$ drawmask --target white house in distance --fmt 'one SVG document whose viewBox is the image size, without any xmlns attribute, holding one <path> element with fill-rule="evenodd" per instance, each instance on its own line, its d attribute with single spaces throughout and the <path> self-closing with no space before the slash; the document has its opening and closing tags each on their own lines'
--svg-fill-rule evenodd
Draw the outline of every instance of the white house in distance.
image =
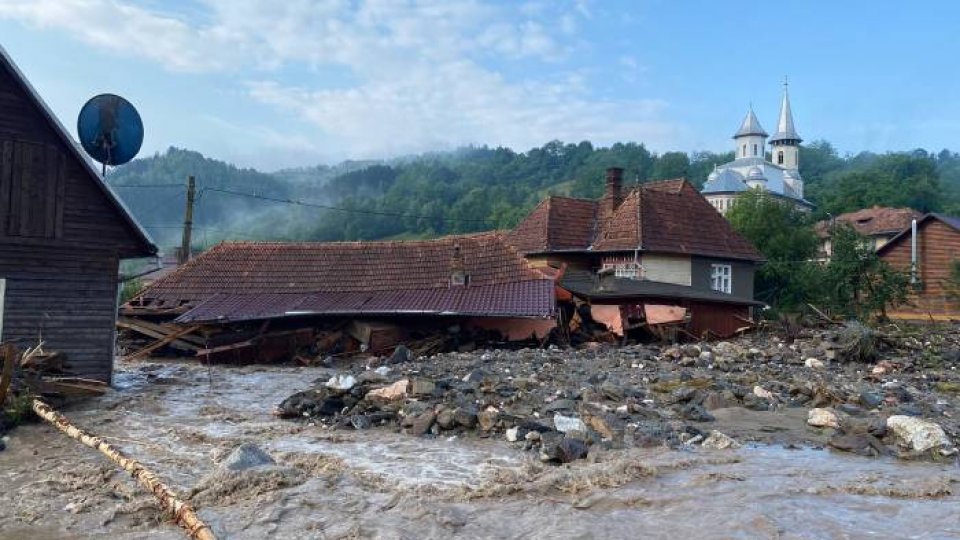
<svg viewBox="0 0 960 540">
<path fill-rule="evenodd" d="M 709 176 L 702 190 L 703 195 L 721 214 L 726 214 L 741 193 L 752 188 L 759 188 L 796 205 L 801 211 L 811 211 L 813 204 L 804 199 L 804 184 L 798 169 L 799 147 L 802 140 L 795 128 L 786 82 L 784 90 L 776 133 L 769 140 L 770 148 L 768 161 L 767 144 L 768 133 L 763 129 L 751 107 L 738 130 L 733 137 L 735 144 L 735 160 L 716 167 Z"/>
</svg>

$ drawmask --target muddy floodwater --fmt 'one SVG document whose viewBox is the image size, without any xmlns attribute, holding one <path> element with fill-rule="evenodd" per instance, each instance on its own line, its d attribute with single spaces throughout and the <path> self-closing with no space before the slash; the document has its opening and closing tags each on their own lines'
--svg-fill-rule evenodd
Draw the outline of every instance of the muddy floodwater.
<svg viewBox="0 0 960 540">
<path fill-rule="evenodd" d="M 224 538 L 960 538 L 960 468 L 954 463 L 925 463 L 857 457 L 809 447 L 753 446 L 727 451 L 650 449 L 606 452 L 567 466 L 547 465 L 500 439 L 458 438 L 416 438 L 384 429 L 346 431 L 275 419 L 270 410 L 291 392 L 308 387 L 321 373 L 310 368 L 244 367 L 208 369 L 189 364 L 140 363 L 121 367 L 116 377 L 116 393 L 64 411 L 76 424 L 104 437 L 151 468 L 179 492 L 190 495 L 201 516 Z M 183 538 L 182 532 L 157 510 L 151 498 L 99 454 L 41 424 L 17 428 L 0 457 L 0 539 L 89 538 Z M 258 444 L 278 462 L 269 470 L 217 476 L 218 461 L 245 441 Z"/>
</svg>

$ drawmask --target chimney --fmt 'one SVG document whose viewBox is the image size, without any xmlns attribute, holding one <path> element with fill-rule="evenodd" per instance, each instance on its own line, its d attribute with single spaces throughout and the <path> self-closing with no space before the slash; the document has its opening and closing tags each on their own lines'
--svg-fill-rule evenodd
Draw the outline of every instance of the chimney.
<svg viewBox="0 0 960 540">
<path fill-rule="evenodd" d="M 460 246 L 459 244 L 455 244 L 450 266 L 451 277 L 450 286 L 466 286 L 469 282 L 469 276 L 466 274 L 464 261 Z"/>
<path fill-rule="evenodd" d="M 622 191 L 623 183 L 623 169 L 618 167 L 611 167 L 606 169 L 605 182 L 605 192 L 601 202 L 601 214 L 604 220 L 611 218 L 617 209 L 623 201 L 623 195 Z"/>
</svg>

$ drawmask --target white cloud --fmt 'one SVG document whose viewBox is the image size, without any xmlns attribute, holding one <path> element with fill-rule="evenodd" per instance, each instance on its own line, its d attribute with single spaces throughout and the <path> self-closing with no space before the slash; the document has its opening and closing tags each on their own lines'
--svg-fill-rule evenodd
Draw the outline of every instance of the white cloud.
<svg viewBox="0 0 960 540">
<path fill-rule="evenodd" d="M 125 0 L 34 0 L 28 3 L 0 0 L 0 17 L 58 31 L 103 50 L 150 60 L 171 71 L 234 73 L 244 84 L 248 96 L 319 130 L 318 138 L 328 141 L 345 157 L 380 157 L 472 143 L 506 145 L 522 149 L 553 139 L 580 141 L 647 140 L 660 147 L 676 143 L 678 128 L 660 119 L 666 104 L 656 99 L 609 101 L 592 97 L 589 81 L 572 69 L 563 67 L 580 20 L 592 16 L 587 2 L 562 3 L 530 2 L 521 6 L 492 6 L 477 0 L 287 0 L 280 2 L 245 0 L 203 0 L 189 13 L 164 12 Z M 347 68 L 355 81 L 347 88 L 319 89 L 303 83 L 289 85 L 273 74 L 280 67 L 299 66 Z M 537 62 L 549 69 L 508 79 L 491 65 L 519 60 Z M 309 151 L 310 145 L 301 135 L 285 144 L 276 131 L 260 133 L 272 144 Z"/>
</svg>

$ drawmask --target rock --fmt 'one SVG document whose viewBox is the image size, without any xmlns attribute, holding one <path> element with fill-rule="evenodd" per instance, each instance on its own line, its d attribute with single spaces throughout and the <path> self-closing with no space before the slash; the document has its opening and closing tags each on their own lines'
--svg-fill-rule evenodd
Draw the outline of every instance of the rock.
<svg viewBox="0 0 960 540">
<path fill-rule="evenodd" d="M 339 396 L 330 396 L 321 390 L 309 390 L 296 393 L 285 399 L 278 407 L 277 413 L 281 417 L 287 418 L 291 417 L 332 416 L 342 411 L 345 405 L 343 398 Z"/>
<path fill-rule="evenodd" d="M 254 443 L 244 443 L 235 449 L 220 463 L 219 468 L 222 470 L 241 471 L 257 467 L 276 464 L 275 460 L 271 457 Z"/>
<path fill-rule="evenodd" d="M 741 445 L 732 438 L 714 429 L 701 445 L 704 448 L 712 449 L 716 450 L 733 449 L 739 448 Z"/>
<path fill-rule="evenodd" d="M 491 407 L 478 413 L 477 418 L 480 428 L 484 431 L 490 431 L 495 427 L 499 418 L 499 412 L 496 408 Z"/>
<path fill-rule="evenodd" d="M 387 376 L 376 370 L 367 370 L 357 376 L 357 383 L 361 385 L 366 384 L 375 385 L 389 382 Z"/>
<path fill-rule="evenodd" d="M 559 445 L 557 456 L 561 463 L 569 463 L 573 461 L 586 458 L 589 450 L 585 442 L 579 439 L 568 437 L 564 437 L 561 441 Z"/>
<path fill-rule="evenodd" d="M 402 379 L 388 386 L 372 390 L 366 394 L 366 398 L 372 398 L 387 401 L 393 401 L 402 399 L 406 397 L 409 383 L 408 379 Z"/>
<path fill-rule="evenodd" d="M 688 403 L 681 411 L 681 415 L 684 419 L 695 422 L 711 422 L 715 420 L 715 417 L 706 411 L 703 406 L 693 403 Z"/>
<path fill-rule="evenodd" d="M 881 453 L 882 446 L 876 438 L 866 434 L 837 434 L 828 441 L 829 446 L 841 451 L 853 452 L 860 455 L 869 456 L 877 455 Z"/>
<path fill-rule="evenodd" d="M 735 403 L 728 399 L 720 392 L 708 392 L 705 397 L 702 404 L 705 409 L 709 411 L 723 408 L 727 408 L 735 405 Z"/>
<path fill-rule="evenodd" d="M 612 415 L 606 414 L 585 414 L 583 418 L 585 424 L 598 433 L 603 438 L 609 440 L 621 440 L 624 429 L 624 423 Z"/>
<path fill-rule="evenodd" d="M 524 438 L 525 440 L 533 442 L 542 440 L 541 439 L 541 433 L 537 431 L 531 431 L 525 434 Z"/>
<path fill-rule="evenodd" d="M 455 412 L 449 409 L 444 409 L 437 415 L 436 422 L 441 429 L 448 430 L 453 429 L 457 424 Z"/>
<path fill-rule="evenodd" d="M 840 420 L 837 414 L 828 409 L 820 408 L 814 408 L 809 411 L 808 415 L 807 424 L 814 427 L 825 428 L 839 429 L 840 425 Z"/>
<path fill-rule="evenodd" d="M 433 394 L 436 387 L 435 383 L 432 380 L 420 378 L 410 380 L 409 392 L 411 395 L 418 396 L 428 396 Z"/>
<path fill-rule="evenodd" d="M 776 398 L 772 392 L 765 389 L 760 386 L 754 386 L 753 393 L 755 396 L 765 400 L 773 400 Z"/>
<path fill-rule="evenodd" d="M 879 394 L 874 392 L 864 391 L 859 394 L 859 403 L 865 408 L 869 410 L 878 408 L 883 403 L 883 397 Z"/>
<path fill-rule="evenodd" d="M 960 364 L 960 348 L 954 348 L 949 348 L 944 350 L 941 356 L 943 362 L 947 364 L 957 365 Z"/>
<path fill-rule="evenodd" d="M 574 432 L 574 431 L 584 433 L 587 431 L 586 425 L 584 423 L 580 418 L 564 416 L 556 413 L 553 418 L 554 426 L 556 430 L 563 433 Z"/>
<path fill-rule="evenodd" d="M 370 418 L 365 415 L 352 415 L 350 418 L 350 423 L 355 429 L 360 430 L 368 429 L 372 426 L 372 422 Z"/>
<path fill-rule="evenodd" d="M 941 427 L 935 423 L 910 416 L 895 415 L 887 418 L 886 426 L 893 434 L 901 446 L 918 453 L 922 453 L 932 449 L 949 449 L 953 446 L 951 441 Z"/>
<path fill-rule="evenodd" d="M 475 409 L 469 408 L 456 408 L 453 413 L 456 424 L 468 429 L 474 428 L 478 423 L 478 415 Z"/>
<path fill-rule="evenodd" d="M 506 430 L 505 437 L 508 442 L 517 442 L 520 438 L 520 428 L 516 426 Z"/>
<path fill-rule="evenodd" d="M 412 357 L 412 353 L 407 347 L 403 345 L 399 345 L 392 353 L 389 359 L 389 364 L 398 364 L 405 363 L 411 361 Z"/>
<path fill-rule="evenodd" d="M 351 390 L 357 383 L 356 379 L 351 375 L 347 374 L 340 374 L 332 376 L 326 383 L 325 386 L 330 389 L 345 392 Z"/>
<path fill-rule="evenodd" d="M 417 436 L 425 435 L 433 425 L 436 419 L 436 414 L 432 411 L 427 411 L 418 416 L 414 419 L 410 429 L 412 435 Z"/>
<path fill-rule="evenodd" d="M 557 399 L 547 404 L 542 410 L 545 413 L 557 411 L 572 411 L 576 410 L 576 404 L 573 400 L 567 399 Z"/>
<path fill-rule="evenodd" d="M 743 400 L 743 406 L 749 409 L 759 411 L 766 411 L 770 410 L 771 402 L 752 393 L 744 395 Z"/>
<path fill-rule="evenodd" d="M 602 383 L 599 389 L 600 393 L 607 399 L 613 401 L 622 401 L 624 398 L 624 389 L 618 385 L 609 381 Z"/>
<path fill-rule="evenodd" d="M 805 359 L 804 362 L 805 367 L 817 370 L 821 370 L 826 367 L 825 363 L 821 360 L 814 358 L 810 357 Z"/>
</svg>

